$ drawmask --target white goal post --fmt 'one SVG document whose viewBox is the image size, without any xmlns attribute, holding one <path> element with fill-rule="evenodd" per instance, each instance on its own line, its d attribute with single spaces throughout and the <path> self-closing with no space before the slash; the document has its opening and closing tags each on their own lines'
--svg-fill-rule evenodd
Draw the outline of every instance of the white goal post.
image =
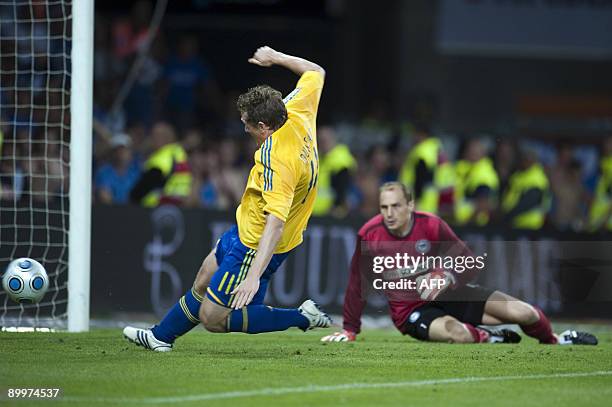
<svg viewBox="0 0 612 407">
<path fill-rule="evenodd" d="M 94 0 L 74 0 L 72 6 L 72 45 L 71 54 L 72 64 L 70 97 L 71 121 L 70 155 L 69 220 L 68 293 L 68 331 L 73 332 L 89 331 L 90 297 L 91 194 L 92 188 L 92 132 L 93 92 L 92 88 L 93 76 L 93 38 L 94 16 Z"/>
</svg>

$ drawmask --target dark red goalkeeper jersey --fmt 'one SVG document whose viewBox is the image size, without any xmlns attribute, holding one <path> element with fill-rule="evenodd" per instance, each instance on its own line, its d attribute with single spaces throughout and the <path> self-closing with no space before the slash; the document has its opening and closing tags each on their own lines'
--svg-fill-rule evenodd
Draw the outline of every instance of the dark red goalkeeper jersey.
<svg viewBox="0 0 612 407">
<path fill-rule="evenodd" d="M 374 257 L 403 255 L 427 257 L 437 256 L 446 258 L 451 257 L 473 257 L 472 253 L 465 243 L 459 239 L 447 224 L 437 216 L 427 213 L 414 211 L 412 227 L 406 236 L 398 237 L 391 234 L 384 224 L 382 215 L 378 215 L 369 220 L 359 231 L 356 248 L 351 263 L 349 281 L 344 300 L 343 319 L 343 328 L 358 333 L 361 326 L 361 316 L 366 303 L 367 296 L 374 291 L 373 281 L 384 276 L 374 272 Z M 416 290 L 379 290 L 386 296 L 394 325 L 403 333 L 406 319 L 414 309 L 425 303 Z M 455 275 L 458 284 L 464 284 L 473 279 L 476 268 L 462 268 L 461 272 L 443 267 Z M 401 269 L 388 270 L 401 276 L 414 277 L 409 270 Z M 417 273 L 425 273 L 432 270 L 427 268 L 413 271 Z"/>
</svg>

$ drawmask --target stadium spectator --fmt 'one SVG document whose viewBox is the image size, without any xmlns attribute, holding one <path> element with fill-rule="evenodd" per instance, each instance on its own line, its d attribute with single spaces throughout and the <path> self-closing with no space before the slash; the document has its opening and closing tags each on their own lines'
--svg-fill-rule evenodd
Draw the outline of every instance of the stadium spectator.
<svg viewBox="0 0 612 407">
<path fill-rule="evenodd" d="M 127 121 L 125 111 L 121 106 L 113 111 L 113 104 L 115 96 L 119 90 L 120 84 L 117 80 L 112 80 L 108 82 L 100 82 L 94 83 L 94 93 L 96 96 L 94 100 L 93 113 L 93 118 L 103 126 L 112 134 L 118 134 L 124 132 Z"/>
<path fill-rule="evenodd" d="M 160 110 L 157 86 L 162 77 L 163 71 L 160 61 L 164 52 L 165 42 L 163 35 L 157 35 L 152 43 L 151 48 L 147 54 L 140 56 L 139 69 L 135 79 L 124 103 L 128 123 L 139 122 L 150 128 L 159 109 Z"/>
<path fill-rule="evenodd" d="M 111 156 L 109 162 L 103 164 L 96 170 L 94 185 L 98 202 L 106 204 L 127 204 L 129 201 L 130 192 L 140 177 L 141 172 L 140 165 L 133 157 L 131 146 L 132 142 L 128 134 L 117 134 L 111 140 Z"/>
<path fill-rule="evenodd" d="M 430 135 L 429 125 L 421 122 L 414 124 L 414 137 L 415 141 L 402 166 L 400 173 L 400 181 L 414 190 L 416 206 L 420 210 L 447 215 L 452 198 L 453 170 L 451 165 L 439 139 Z M 444 207 L 439 207 L 442 202 Z"/>
<path fill-rule="evenodd" d="M 2 150 L 3 136 L 2 132 L 0 130 L 0 200 L 5 201 L 19 202 L 21 199 L 24 192 L 27 188 L 27 178 L 21 161 L 12 155 L 13 151 L 11 146 Z"/>
<path fill-rule="evenodd" d="M 379 179 L 379 184 L 381 185 L 386 182 L 397 180 L 397 171 L 393 166 L 393 158 L 386 147 L 381 145 L 376 145 L 369 149 L 365 156 L 366 165 L 369 173 L 370 172 Z"/>
<path fill-rule="evenodd" d="M 248 170 L 239 165 L 238 144 L 232 140 L 224 140 L 216 146 L 206 145 L 193 149 L 190 155 L 194 177 L 194 186 L 189 201 L 190 205 L 210 208 L 225 209 L 234 209 L 239 202 L 246 184 Z"/>
<path fill-rule="evenodd" d="M 205 136 L 203 131 L 196 127 L 193 127 L 184 132 L 181 141 L 183 148 L 189 153 L 190 153 L 203 147 L 207 144 L 207 137 Z"/>
<path fill-rule="evenodd" d="M 529 149 L 524 149 L 521 153 L 521 159 L 518 170 L 509 178 L 508 186 L 502 199 L 502 208 L 504 224 L 509 225 L 514 228 L 536 230 L 541 229 L 544 225 L 547 214 L 550 208 L 550 187 L 548 179 L 541 164 L 539 162 L 535 153 Z"/>
<path fill-rule="evenodd" d="M 473 224 L 479 226 L 483 226 L 489 223 L 491 215 L 494 211 L 499 191 L 499 179 L 491 161 L 486 155 L 486 148 L 480 139 L 472 139 L 467 141 L 465 148 L 464 157 L 455 164 L 455 183 L 454 188 L 455 222 L 459 225 Z"/>
<path fill-rule="evenodd" d="M 44 143 L 40 142 L 32 144 L 32 158 L 24 160 L 22 162 L 30 183 L 30 191 L 33 201 L 43 203 L 45 202 L 50 203 L 67 197 L 69 181 L 69 155 L 68 146 L 66 142 L 62 140 L 58 131 L 53 130 L 46 133 L 46 138 Z M 23 131 L 18 136 L 18 140 L 29 140 L 30 136 L 27 132 Z"/>
<path fill-rule="evenodd" d="M 126 133 L 130 136 L 131 142 L 132 140 L 131 147 L 132 153 L 134 158 L 137 162 L 144 163 L 148 153 L 147 130 L 146 126 L 140 122 L 134 122 L 127 126 Z"/>
<path fill-rule="evenodd" d="M 357 166 L 357 162 L 351 153 L 349 148 L 346 144 L 338 143 L 336 137 L 334 129 L 329 126 L 321 126 L 318 131 L 318 146 L 320 158 L 319 170 L 317 186 L 318 187 L 317 194 L 313 211 L 313 215 L 321 216 L 330 214 L 336 217 L 345 217 L 349 210 L 348 196 L 352 182 L 353 176 Z"/>
<path fill-rule="evenodd" d="M 397 179 L 397 175 L 391 164 L 391 158 L 389 153 L 386 148 L 381 145 L 376 145 L 371 147 L 364 157 L 358 156 L 360 159 L 354 185 L 350 195 L 351 201 L 358 201 L 351 203 L 351 208 L 357 207 L 361 215 L 365 217 L 370 217 L 378 212 L 378 191 L 380 186 L 385 182 Z"/>
<path fill-rule="evenodd" d="M 155 104 L 155 86 L 161 76 L 161 66 L 154 58 L 147 56 L 142 64 L 138 75 L 125 101 L 125 109 L 128 122 L 139 122 L 143 123 L 147 126 L 151 125 L 153 120 Z"/>
<path fill-rule="evenodd" d="M 10 99 L 10 103 L 13 103 L 14 108 L 12 112 L 10 112 L 9 121 L 14 124 L 16 132 L 25 132 L 31 135 L 34 130 L 35 132 L 35 127 L 31 117 L 34 109 L 30 105 L 33 98 L 32 92 L 25 85 L 15 90 L 16 99 Z"/>
<path fill-rule="evenodd" d="M 110 48 L 110 33 L 109 24 L 106 18 L 98 16 L 95 21 L 94 40 L 94 81 L 98 82 L 108 80 L 113 76 L 117 74 L 117 64 L 115 57 Z"/>
<path fill-rule="evenodd" d="M 215 174 L 215 183 L 219 191 L 220 207 L 227 209 L 234 209 L 239 203 L 246 185 L 246 181 L 248 176 L 248 169 L 238 166 L 239 152 L 237 143 L 232 140 L 224 139 L 219 144 L 218 152 L 219 160 L 219 165 Z"/>
<path fill-rule="evenodd" d="M 163 204 L 181 205 L 191 193 L 192 179 L 186 152 L 181 144 L 177 142 L 176 132 L 172 126 L 165 122 L 158 122 L 152 127 L 151 140 L 153 151 L 144 165 L 144 172 L 130 193 L 130 202 L 149 207 L 153 207 Z"/>
<path fill-rule="evenodd" d="M 376 176 L 362 166 L 361 165 L 356 177 L 356 185 L 359 193 L 358 212 L 365 217 L 372 217 L 378 210 L 378 190 L 380 186 L 380 178 Z"/>
<path fill-rule="evenodd" d="M 604 142 L 602 154 L 600 160 L 600 172 L 589 214 L 589 230 L 594 232 L 597 231 L 612 231 L 612 140 L 612 136 Z"/>
<path fill-rule="evenodd" d="M 192 127 L 196 122 L 196 113 L 199 119 L 211 117 L 211 112 L 216 112 L 219 98 L 212 75 L 211 69 L 208 65 L 198 54 L 198 43 L 196 37 L 186 36 L 179 40 L 176 53 L 171 54 L 163 69 L 163 74 L 165 93 L 165 101 L 166 113 L 171 122 L 179 124 L 183 128 Z M 198 103 L 203 103 L 203 111 L 199 111 Z"/>
<path fill-rule="evenodd" d="M 586 207 L 585 203 L 589 201 L 587 191 L 581 179 L 582 169 L 580 162 L 573 157 L 573 149 L 569 144 L 563 143 L 557 147 L 557 158 L 555 163 L 550 169 L 549 173 L 551 189 L 553 196 L 551 215 L 551 220 L 556 229 L 564 231 L 578 231 L 583 228 L 586 220 Z"/>
<path fill-rule="evenodd" d="M 496 146 L 493 159 L 495 170 L 498 176 L 500 185 L 499 190 L 499 197 L 500 201 L 506 190 L 510 178 L 517 168 L 517 151 L 514 139 L 508 138 L 496 138 Z"/>
<path fill-rule="evenodd" d="M 122 66 L 124 70 L 127 66 L 128 60 L 142 47 L 147 36 L 152 13 L 151 3 L 146 0 L 139 0 L 133 4 L 129 18 L 121 17 L 115 20 L 112 27 L 113 52 L 119 61 L 123 61 Z"/>
<path fill-rule="evenodd" d="M 43 113 L 41 121 L 45 123 L 48 128 L 54 128 L 59 131 L 62 126 L 68 126 L 69 111 L 68 106 L 64 103 L 65 93 L 65 84 L 61 76 L 55 76 L 49 81 L 49 85 L 39 97 L 39 102 L 41 106 L 48 105 L 50 109 L 41 109 Z"/>
<path fill-rule="evenodd" d="M 240 92 L 233 90 L 226 93 L 225 97 L 223 99 L 223 106 L 219 122 L 219 126 L 224 137 L 236 139 L 240 139 L 240 135 L 244 132 L 243 124 L 238 120 L 236 120 L 236 110 L 235 112 L 236 101 L 240 93 Z"/>
<path fill-rule="evenodd" d="M 219 159 L 216 151 L 200 147 L 190 152 L 189 156 L 189 160 L 193 176 L 193 181 L 190 195 L 186 202 L 186 206 L 206 208 L 221 209 L 219 202 L 219 192 L 216 184 L 213 179 L 212 174 L 218 169 Z"/>
<path fill-rule="evenodd" d="M 125 114 L 125 121 L 130 123 L 141 122 L 150 127 L 154 120 L 154 105 L 155 97 L 154 86 L 161 76 L 161 66 L 153 52 L 149 49 L 144 49 L 148 37 L 152 11 L 150 1 L 142 0 L 134 3 L 129 17 L 122 16 L 113 20 L 111 28 L 104 24 L 96 25 L 95 42 L 94 76 L 97 86 L 103 86 L 104 82 L 116 86 L 112 99 L 113 105 L 119 93 L 118 89 L 125 90 L 123 86 L 129 84 L 121 109 Z M 139 68 L 134 79 L 130 76 L 135 65 Z M 112 131 L 123 131 L 121 127 Z M 155 50 L 156 40 L 151 47 Z M 113 84 L 116 80 L 122 85 Z M 118 105 L 112 108 L 119 109 Z M 110 104 L 106 108 L 110 108 Z"/>
</svg>

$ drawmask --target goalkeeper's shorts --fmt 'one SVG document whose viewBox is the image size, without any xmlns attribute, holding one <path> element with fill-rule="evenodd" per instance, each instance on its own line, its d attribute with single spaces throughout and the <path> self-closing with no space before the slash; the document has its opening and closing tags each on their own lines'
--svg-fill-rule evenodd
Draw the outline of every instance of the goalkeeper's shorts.
<svg viewBox="0 0 612 407">
<path fill-rule="evenodd" d="M 404 333 L 409 335 L 416 339 L 425 340 L 429 340 L 429 328 L 432 322 L 437 318 L 449 315 L 464 323 L 468 323 L 474 325 L 481 325 L 486 303 L 489 297 L 495 290 L 477 285 L 468 284 L 453 290 L 448 290 L 442 293 L 439 300 L 429 302 L 413 310 L 406 320 L 404 327 Z"/>
<path fill-rule="evenodd" d="M 234 296 L 230 294 L 247 276 L 254 258 L 257 251 L 246 247 L 239 239 L 237 226 L 233 226 L 223 234 L 217 243 L 215 253 L 218 268 L 211 280 L 207 289 L 207 297 L 213 302 L 222 306 L 228 307 Z M 262 304 L 266 293 L 268 283 L 271 276 L 278 269 L 289 253 L 274 254 L 268 266 L 263 274 L 260 278 L 260 285 L 258 290 L 251 303 L 255 305 Z"/>
</svg>

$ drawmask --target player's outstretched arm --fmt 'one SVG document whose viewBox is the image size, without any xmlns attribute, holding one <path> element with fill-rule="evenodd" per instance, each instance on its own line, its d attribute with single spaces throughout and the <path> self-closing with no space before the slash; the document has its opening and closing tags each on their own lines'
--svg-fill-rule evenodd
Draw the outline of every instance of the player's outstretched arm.
<svg viewBox="0 0 612 407">
<path fill-rule="evenodd" d="M 273 65 L 278 65 L 288 69 L 300 76 L 307 71 L 317 71 L 324 75 L 325 75 L 325 70 L 317 64 L 302 58 L 282 53 L 266 46 L 257 49 L 253 56 L 247 61 L 253 64 L 264 67 L 269 67 Z"/>
</svg>

